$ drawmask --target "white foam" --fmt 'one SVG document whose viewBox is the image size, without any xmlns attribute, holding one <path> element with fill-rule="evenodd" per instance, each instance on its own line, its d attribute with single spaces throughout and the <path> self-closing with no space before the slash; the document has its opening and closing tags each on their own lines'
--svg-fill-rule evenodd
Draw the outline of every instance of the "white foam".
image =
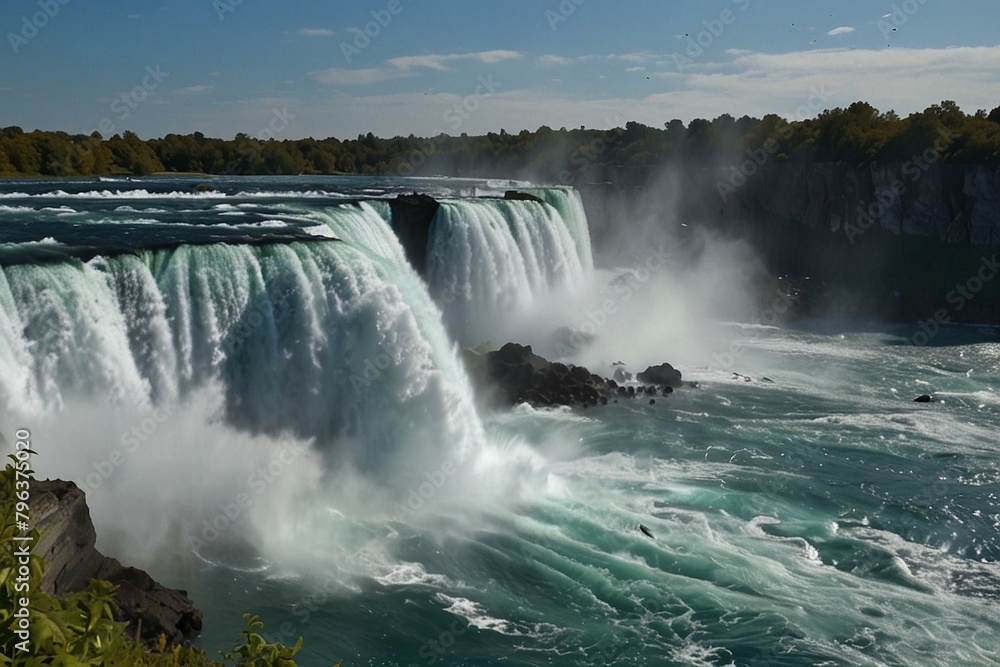
<svg viewBox="0 0 1000 667">
<path fill-rule="evenodd" d="M 448 578 L 441 575 L 428 573 L 422 564 L 413 562 L 403 562 L 395 565 L 388 573 L 373 577 L 377 581 L 384 586 L 390 587 L 405 586 L 427 586 L 437 588 L 447 588 L 450 584 Z"/>
<path fill-rule="evenodd" d="M 483 606 L 471 600 L 461 597 L 454 597 L 441 593 L 435 594 L 435 600 L 446 606 L 445 611 L 464 618 L 468 624 L 481 630 L 488 630 L 511 636 L 521 636 L 528 634 L 508 620 L 491 616 Z"/>
<path fill-rule="evenodd" d="M 312 236 L 340 240 L 331 229 L 325 225 L 320 224 L 314 226 L 303 228 L 304 232 Z"/>
</svg>

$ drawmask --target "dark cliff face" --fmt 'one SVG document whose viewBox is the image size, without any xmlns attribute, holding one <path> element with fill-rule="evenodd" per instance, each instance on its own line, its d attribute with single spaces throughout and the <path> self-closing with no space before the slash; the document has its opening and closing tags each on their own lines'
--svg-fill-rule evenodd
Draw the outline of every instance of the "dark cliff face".
<svg viewBox="0 0 1000 667">
<path fill-rule="evenodd" d="M 156 582 L 144 571 L 123 565 L 115 559 L 104 556 L 95 548 L 96 534 L 83 491 L 71 482 L 59 480 L 32 481 L 30 498 L 31 514 L 42 535 L 34 551 L 46 561 L 46 569 L 42 581 L 42 590 L 57 596 L 84 590 L 91 579 L 102 579 L 118 585 L 116 618 L 129 623 L 128 632 L 140 636 L 142 640 L 151 643 L 162 633 L 172 645 L 198 636 L 202 626 L 202 614 L 183 591 L 167 588 Z"/>
<path fill-rule="evenodd" d="M 814 229 L 842 233 L 849 241 L 875 227 L 891 233 L 927 237 L 949 243 L 1000 247 L 1000 167 L 929 164 L 911 162 L 857 165 L 843 163 L 817 164 L 783 163 L 763 166 L 758 175 L 747 178 L 745 185 L 732 191 L 718 187 L 719 175 L 715 180 L 716 199 L 722 201 L 724 213 L 747 211 L 757 218 L 766 216 L 793 221 Z M 720 178 L 726 185 L 733 176 L 730 170 Z"/>
<path fill-rule="evenodd" d="M 953 322 L 1000 322 L 1000 275 L 993 279 L 993 257 L 1000 255 L 1000 166 L 931 164 L 916 161 L 880 164 L 816 163 L 773 160 L 759 165 L 748 161 L 714 169 L 676 166 L 668 170 L 607 170 L 598 184 L 580 187 L 599 253 L 603 242 L 628 231 L 629 221 L 658 214 L 658 223 L 675 230 L 680 223 L 705 227 L 751 241 L 773 274 L 809 279 L 815 314 L 908 321 L 930 318 L 943 307 Z"/>
<path fill-rule="evenodd" d="M 421 276 L 425 273 L 427 247 L 431 223 L 440 205 L 435 199 L 428 195 L 415 193 L 409 195 L 400 195 L 390 201 L 394 230 L 410 262 Z"/>
</svg>

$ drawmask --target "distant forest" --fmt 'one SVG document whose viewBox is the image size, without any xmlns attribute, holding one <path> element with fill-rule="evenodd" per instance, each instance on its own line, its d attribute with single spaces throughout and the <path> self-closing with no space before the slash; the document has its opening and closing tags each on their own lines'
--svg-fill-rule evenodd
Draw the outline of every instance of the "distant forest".
<svg viewBox="0 0 1000 667">
<path fill-rule="evenodd" d="M 721 116 L 712 120 L 696 119 L 687 124 L 674 119 L 657 128 L 631 121 L 610 130 L 548 128 L 510 134 L 503 130 L 480 136 L 452 136 L 379 138 L 370 133 L 346 140 L 335 139 L 264 140 L 240 134 L 231 140 L 209 138 L 200 133 L 143 140 L 129 131 L 108 138 L 37 130 L 28 133 L 15 126 L 0 129 L 0 176 L 50 176 L 147 175 L 161 172 L 218 175 L 274 175 L 319 174 L 496 176 L 526 178 L 553 183 L 571 183 L 593 163 L 631 167 L 651 167 L 677 161 L 696 166 L 718 166 L 755 156 L 794 161 L 839 162 L 897 161 L 919 159 L 957 163 L 1000 163 L 1000 108 L 968 114 L 949 100 L 902 118 L 892 111 L 883 112 L 864 102 L 822 112 L 815 118 L 791 122 L 770 113 L 762 118 Z"/>
</svg>

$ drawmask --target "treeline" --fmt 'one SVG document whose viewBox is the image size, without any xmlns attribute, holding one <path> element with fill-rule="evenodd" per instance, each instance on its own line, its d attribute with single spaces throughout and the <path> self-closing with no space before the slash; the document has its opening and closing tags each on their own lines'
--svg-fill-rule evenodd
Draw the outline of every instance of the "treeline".
<svg viewBox="0 0 1000 667">
<path fill-rule="evenodd" d="M 893 111 L 883 112 L 863 102 L 822 112 L 817 118 L 791 122 L 772 114 L 759 118 L 722 115 L 712 120 L 696 119 L 687 124 L 673 119 L 660 128 L 631 122 L 610 130 L 548 128 L 510 134 L 503 130 L 480 136 L 395 137 L 384 139 L 369 133 L 353 139 L 260 140 L 241 133 L 231 140 L 210 138 L 198 133 L 143 140 L 130 131 L 109 138 L 44 131 L 25 132 L 16 126 L 0 129 L 0 176 L 50 176 L 145 175 L 158 172 L 199 173 L 221 175 L 363 174 L 408 176 L 437 174 L 515 177 L 569 183 L 594 163 L 647 168 L 679 160 L 696 165 L 726 164 L 749 151 L 765 150 L 780 160 L 868 162 L 918 159 L 932 150 L 935 161 L 963 163 L 1000 162 L 1000 108 L 966 115 L 954 102 L 945 101 L 902 119 Z"/>
</svg>

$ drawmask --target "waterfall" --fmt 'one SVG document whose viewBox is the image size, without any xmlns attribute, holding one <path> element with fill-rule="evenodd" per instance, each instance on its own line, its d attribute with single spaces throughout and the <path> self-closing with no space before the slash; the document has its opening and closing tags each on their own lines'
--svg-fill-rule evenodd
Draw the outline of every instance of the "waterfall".
<svg viewBox="0 0 1000 667">
<path fill-rule="evenodd" d="M 512 319 L 523 319 L 553 293 L 580 286 L 593 269 L 586 219 L 577 192 L 568 189 L 546 188 L 533 191 L 545 202 L 497 199 L 443 200 L 432 222 L 428 242 L 426 277 L 431 293 L 442 309 L 449 331 L 462 344 L 473 345 L 508 332 L 504 325 Z"/>
<path fill-rule="evenodd" d="M 346 204 L 313 211 L 342 240 L 261 245 L 183 245 L 177 248 L 58 263 L 9 266 L 0 271 L 0 393 L 7 407 L 23 414 L 59 411 L 70 401 L 104 396 L 109 405 L 155 406 L 187 398 L 213 383 L 224 393 L 225 421 L 239 428 L 271 435 L 286 433 L 314 441 L 331 466 L 346 464 L 392 479 L 417 452 L 429 457 L 464 456 L 482 435 L 468 383 L 441 321 L 441 314 L 416 272 L 409 265 L 383 214 L 369 204 Z"/>
</svg>

